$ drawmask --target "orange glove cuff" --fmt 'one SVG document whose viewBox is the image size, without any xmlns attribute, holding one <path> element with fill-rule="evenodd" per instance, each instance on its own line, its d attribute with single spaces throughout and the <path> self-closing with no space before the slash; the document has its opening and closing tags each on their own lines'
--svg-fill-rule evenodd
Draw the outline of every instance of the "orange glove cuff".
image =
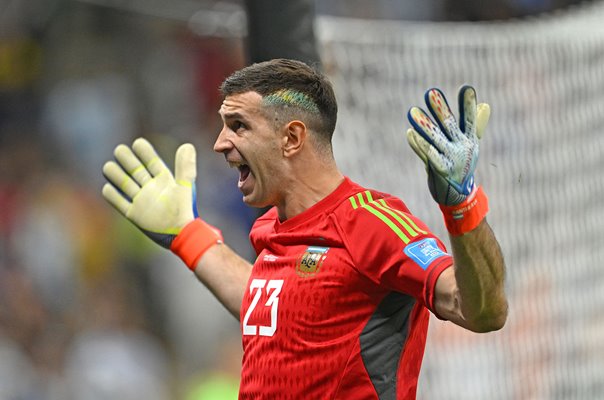
<svg viewBox="0 0 604 400">
<path fill-rule="evenodd" d="M 215 244 L 224 242 L 220 230 L 208 224 L 199 218 L 197 218 L 186 225 L 174 239 L 170 247 L 171 251 L 181 258 L 190 270 L 194 271 L 199 260 L 206 251 Z"/>
<path fill-rule="evenodd" d="M 488 199 L 481 187 L 476 187 L 463 203 L 453 206 L 447 206 L 439 205 L 443 214 L 446 227 L 450 234 L 457 236 L 467 233 L 477 227 L 485 217 L 488 211 Z"/>
</svg>

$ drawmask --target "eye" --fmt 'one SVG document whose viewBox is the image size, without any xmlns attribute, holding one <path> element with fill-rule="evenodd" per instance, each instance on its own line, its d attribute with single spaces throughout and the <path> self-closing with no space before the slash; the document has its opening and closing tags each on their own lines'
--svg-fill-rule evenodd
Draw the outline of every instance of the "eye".
<svg viewBox="0 0 604 400">
<path fill-rule="evenodd" d="M 242 129 L 246 129 L 247 128 L 245 124 L 240 121 L 236 120 L 231 125 L 231 129 L 235 132 L 236 132 Z"/>
</svg>

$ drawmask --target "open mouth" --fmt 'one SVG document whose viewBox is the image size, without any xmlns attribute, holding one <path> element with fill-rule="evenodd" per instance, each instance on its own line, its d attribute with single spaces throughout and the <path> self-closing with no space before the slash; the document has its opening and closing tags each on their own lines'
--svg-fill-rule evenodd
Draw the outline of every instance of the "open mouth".
<svg viewBox="0 0 604 400">
<path fill-rule="evenodd" d="M 244 163 L 234 162 L 229 162 L 230 166 L 233 168 L 237 168 L 239 172 L 239 177 L 238 186 L 241 187 L 250 175 L 251 174 L 251 170 L 249 166 L 248 165 Z"/>
<path fill-rule="evenodd" d="M 244 182 L 248 177 L 251 171 L 248 165 L 244 164 L 241 165 L 237 167 L 239 171 L 239 180 L 240 182 Z"/>
</svg>

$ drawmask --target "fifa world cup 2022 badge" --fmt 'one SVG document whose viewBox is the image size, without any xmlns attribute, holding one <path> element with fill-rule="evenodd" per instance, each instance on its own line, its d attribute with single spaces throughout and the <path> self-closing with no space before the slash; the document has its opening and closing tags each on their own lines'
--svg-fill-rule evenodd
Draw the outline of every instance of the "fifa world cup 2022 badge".
<svg viewBox="0 0 604 400">
<path fill-rule="evenodd" d="M 313 276 L 317 274 L 321 266 L 327 255 L 329 248 L 327 247 L 313 246 L 309 246 L 306 250 L 298 259 L 296 266 L 296 273 L 300 276 L 305 278 Z"/>
</svg>

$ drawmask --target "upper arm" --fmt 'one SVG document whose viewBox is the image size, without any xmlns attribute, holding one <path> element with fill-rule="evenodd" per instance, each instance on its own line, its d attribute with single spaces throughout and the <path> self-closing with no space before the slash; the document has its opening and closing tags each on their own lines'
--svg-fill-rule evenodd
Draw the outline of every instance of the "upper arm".
<svg viewBox="0 0 604 400">
<path fill-rule="evenodd" d="M 341 232 L 354 263 L 359 272 L 383 288 L 411 295 L 434 312 L 434 293 L 437 279 L 443 270 L 452 265 L 452 258 L 446 251 L 444 244 L 432 233 L 424 223 L 410 213 L 399 199 L 392 198 L 361 201 L 366 194 L 361 193 L 355 204 L 361 204 L 337 222 L 342 225 Z"/>
</svg>

